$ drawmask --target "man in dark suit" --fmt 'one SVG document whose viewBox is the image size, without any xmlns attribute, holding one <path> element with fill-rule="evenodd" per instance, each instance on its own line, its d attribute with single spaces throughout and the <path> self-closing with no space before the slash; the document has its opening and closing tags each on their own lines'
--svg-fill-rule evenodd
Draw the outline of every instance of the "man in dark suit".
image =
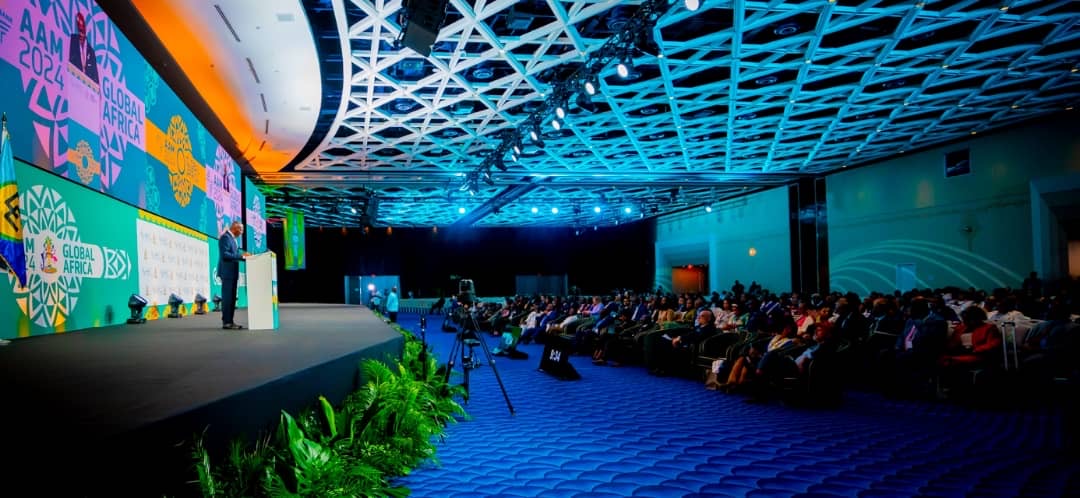
<svg viewBox="0 0 1080 498">
<path fill-rule="evenodd" d="M 69 62 L 75 66 L 91 80 L 97 83 L 99 82 L 97 68 L 96 56 L 90 43 L 87 37 L 87 29 L 84 16 L 80 11 L 76 16 L 76 32 L 70 35 L 69 44 Z"/>
<path fill-rule="evenodd" d="M 936 373 L 938 359 L 944 354 L 948 339 L 948 324 L 937 314 L 933 312 L 934 304 L 925 298 L 917 297 L 910 304 L 909 317 L 895 343 L 894 374 L 894 392 L 913 394 L 925 394 L 925 381 Z"/>
<path fill-rule="evenodd" d="M 236 305 L 239 270 L 239 263 L 251 254 L 245 252 L 241 252 L 238 241 L 243 232 L 243 224 L 239 221 L 233 221 L 228 230 L 219 237 L 219 260 L 217 270 L 218 275 L 222 283 L 222 314 L 223 328 L 234 330 L 242 329 L 243 327 L 234 323 L 234 314 Z"/>
</svg>

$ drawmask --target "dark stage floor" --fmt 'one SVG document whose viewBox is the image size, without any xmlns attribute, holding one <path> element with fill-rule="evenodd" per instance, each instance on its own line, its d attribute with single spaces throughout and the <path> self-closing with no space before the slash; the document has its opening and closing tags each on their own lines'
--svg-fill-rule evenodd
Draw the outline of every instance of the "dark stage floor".
<svg viewBox="0 0 1080 498">
<path fill-rule="evenodd" d="M 356 386 L 358 362 L 364 358 L 400 355 L 403 337 L 366 309 L 358 306 L 311 304 L 282 304 L 278 331 L 222 330 L 219 313 L 88 330 L 16 340 L 0 349 L 0 376 L 3 380 L 0 426 L 4 432 L 6 458 L 24 459 L 34 452 L 62 454 L 135 441 L 145 445 L 162 441 L 175 443 L 210 425 L 212 437 L 224 440 L 238 433 L 249 434 L 273 425 L 282 409 L 296 410 L 311 405 L 320 394 L 337 400 Z M 246 313 L 238 311 L 237 323 L 246 323 Z"/>
</svg>

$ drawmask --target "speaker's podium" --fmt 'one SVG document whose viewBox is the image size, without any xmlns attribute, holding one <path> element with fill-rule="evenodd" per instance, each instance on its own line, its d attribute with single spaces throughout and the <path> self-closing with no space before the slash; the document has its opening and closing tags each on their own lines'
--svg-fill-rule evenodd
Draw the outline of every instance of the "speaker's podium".
<svg viewBox="0 0 1080 498">
<path fill-rule="evenodd" d="M 246 286 L 248 297 L 248 329 L 255 330 L 279 329 L 276 255 L 272 250 L 246 257 Z"/>
</svg>

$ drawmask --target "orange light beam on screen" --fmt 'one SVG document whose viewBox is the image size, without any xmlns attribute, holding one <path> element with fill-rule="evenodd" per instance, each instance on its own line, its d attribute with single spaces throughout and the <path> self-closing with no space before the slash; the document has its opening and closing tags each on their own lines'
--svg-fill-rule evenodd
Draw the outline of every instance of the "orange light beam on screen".
<svg viewBox="0 0 1080 498">
<path fill-rule="evenodd" d="M 280 170 L 299 151 L 277 151 L 268 146 L 261 151 L 257 150 L 262 140 L 262 121 L 258 127 L 249 119 L 240 103 L 251 96 L 235 94 L 232 86 L 212 66 L 236 62 L 216 59 L 216 54 L 226 54 L 230 52 L 208 42 L 211 37 L 206 35 L 207 28 L 194 24 L 178 5 L 184 2 L 154 0 L 132 0 L 134 5 L 199 93 L 229 132 L 235 144 L 256 171 L 269 172 Z"/>
</svg>

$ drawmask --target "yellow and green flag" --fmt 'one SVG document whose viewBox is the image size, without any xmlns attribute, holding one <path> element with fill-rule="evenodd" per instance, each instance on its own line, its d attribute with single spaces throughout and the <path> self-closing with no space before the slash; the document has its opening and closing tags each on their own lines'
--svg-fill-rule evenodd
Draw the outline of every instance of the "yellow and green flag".
<svg viewBox="0 0 1080 498">
<path fill-rule="evenodd" d="M 27 282 L 25 252 L 19 204 L 19 193 L 15 176 L 14 162 L 10 137 L 6 127 L 6 116 L 4 116 L 0 128 L 0 259 L 6 266 L 9 271 L 14 274 L 19 286 L 25 286 Z"/>
</svg>

